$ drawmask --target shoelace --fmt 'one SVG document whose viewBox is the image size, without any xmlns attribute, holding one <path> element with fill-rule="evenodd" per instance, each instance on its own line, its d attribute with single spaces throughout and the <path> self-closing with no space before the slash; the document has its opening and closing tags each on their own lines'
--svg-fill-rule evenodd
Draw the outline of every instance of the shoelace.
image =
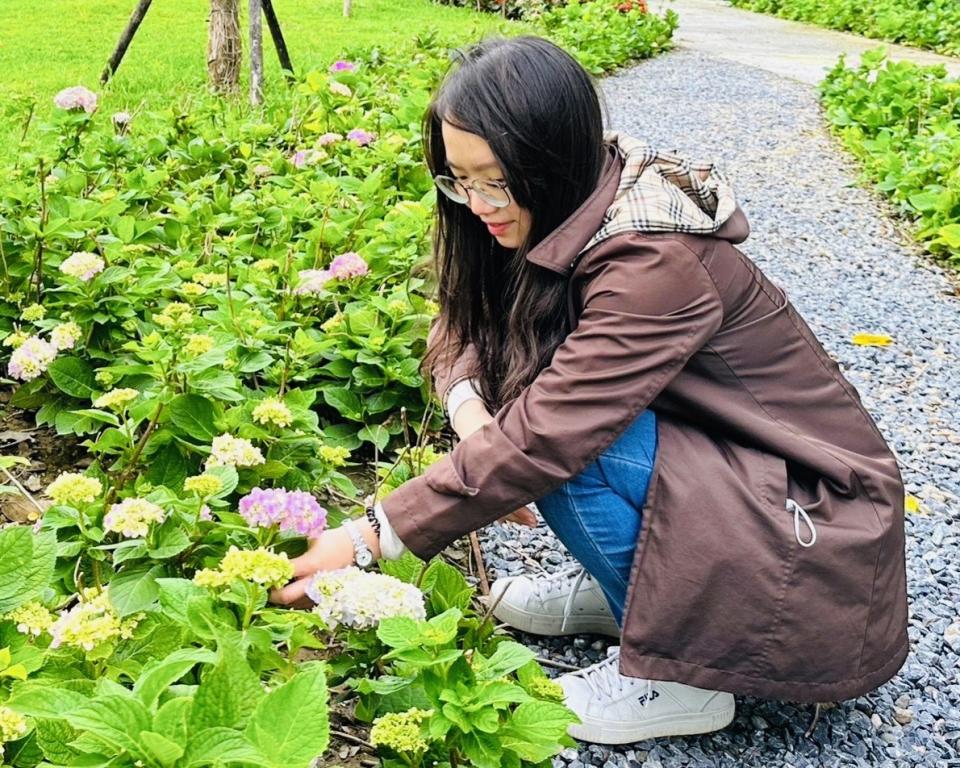
<svg viewBox="0 0 960 768">
<path fill-rule="evenodd" d="M 793 499 L 787 498 L 786 503 L 786 509 L 794 514 L 794 529 L 797 542 L 802 546 L 807 548 L 813 546 L 817 539 L 817 532 L 812 520 L 807 512 Z M 807 527 L 810 533 L 810 538 L 806 541 L 802 539 L 800 529 L 801 519 Z"/>
<path fill-rule="evenodd" d="M 564 633 L 577 594 L 581 588 L 583 581 L 590 575 L 582 565 L 575 565 L 553 574 L 548 578 L 537 581 L 534 587 L 534 591 L 537 597 L 542 599 L 553 592 L 559 591 L 573 579 L 573 584 L 565 602 L 563 610 L 563 618 L 560 631 Z"/>
<path fill-rule="evenodd" d="M 619 673 L 618 665 L 619 659 L 619 651 L 610 655 L 605 659 L 575 674 L 583 678 L 591 692 L 592 696 L 596 698 L 613 698 L 615 694 L 624 694 L 624 685 L 627 680 L 633 681 L 633 678 L 626 678 Z M 644 693 L 641 706 L 645 706 L 652 700 L 653 681 L 648 679 L 644 680 L 636 679 L 635 683 L 642 683 Z"/>
</svg>

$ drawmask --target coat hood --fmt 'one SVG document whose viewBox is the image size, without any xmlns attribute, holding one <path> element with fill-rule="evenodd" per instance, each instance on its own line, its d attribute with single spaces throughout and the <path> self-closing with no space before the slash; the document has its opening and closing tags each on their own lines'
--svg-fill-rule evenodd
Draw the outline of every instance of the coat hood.
<svg viewBox="0 0 960 768">
<path fill-rule="evenodd" d="M 749 234 L 749 226 L 745 216 L 736 201 L 732 186 L 726 176 L 714 163 L 694 162 L 674 153 L 657 149 L 642 141 L 616 132 L 605 133 L 605 141 L 616 148 L 622 163 L 618 187 L 597 231 L 584 248 L 585 250 L 617 234 L 633 232 L 673 232 L 710 235 L 736 243 L 743 242 Z"/>
</svg>

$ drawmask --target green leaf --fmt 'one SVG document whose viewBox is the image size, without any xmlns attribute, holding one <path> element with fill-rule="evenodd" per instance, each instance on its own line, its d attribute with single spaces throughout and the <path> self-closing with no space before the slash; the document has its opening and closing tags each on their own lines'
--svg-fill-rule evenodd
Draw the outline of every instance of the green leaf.
<svg viewBox="0 0 960 768">
<path fill-rule="evenodd" d="M 194 597 L 209 603 L 212 609 L 212 596 L 203 588 L 198 586 L 188 579 L 176 578 L 157 578 L 156 582 L 159 590 L 158 594 L 161 607 L 166 615 L 175 621 L 185 626 L 190 624 L 187 611 L 188 600 Z"/>
<path fill-rule="evenodd" d="M 168 412 L 169 419 L 178 429 L 184 437 L 198 439 L 202 442 L 209 443 L 218 435 L 215 425 L 215 419 L 216 415 L 214 406 L 207 398 L 193 394 L 184 394 L 178 396 L 171 401 Z"/>
<path fill-rule="evenodd" d="M 159 588 L 157 584 L 157 578 L 164 573 L 164 567 L 158 564 L 151 567 L 145 565 L 123 571 L 113 578 L 110 583 L 108 592 L 111 602 L 121 617 L 149 609 L 159 595 Z"/>
<path fill-rule="evenodd" d="M 172 517 L 161 526 L 158 536 L 159 541 L 156 547 L 149 549 L 150 558 L 162 560 L 175 556 L 190 546 L 190 538 Z"/>
<path fill-rule="evenodd" d="M 956 223 L 952 223 L 939 228 L 938 233 L 939 237 L 949 248 L 960 249 L 960 224 Z"/>
<path fill-rule="evenodd" d="M 59 719 L 39 718 L 35 720 L 35 731 L 38 744 L 46 760 L 55 764 L 70 765 L 75 753 L 68 745 L 78 736 L 77 731 L 64 721 Z"/>
<path fill-rule="evenodd" d="M 218 664 L 204 674 L 194 699 L 191 727 L 198 730 L 216 727 L 243 728 L 263 695 L 259 679 L 250 667 L 243 653 L 230 641 L 220 643 Z"/>
<path fill-rule="evenodd" d="M 390 434 L 382 424 L 362 427 L 358 432 L 358 436 L 361 440 L 375 444 L 381 452 L 385 450 L 389 442 Z"/>
<path fill-rule="evenodd" d="M 438 559 L 433 561 L 425 574 L 422 582 L 424 591 L 430 593 L 430 603 L 435 613 L 441 613 L 451 608 L 455 608 L 464 611 L 469 607 L 474 590 L 466 581 L 460 571 L 448 564 Z"/>
<path fill-rule="evenodd" d="M 57 547 L 56 537 L 51 530 L 36 534 L 29 526 L 12 526 L 0 530 L 0 614 L 8 612 L 36 597 L 49 585 L 54 575 Z"/>
<path fill-rule="evenodd" d="M 63 392 L 76 398 L 89 400 L 97 390 L 94 370 L 88 362 L 76 357 L 67 356 L 56 358 L 47 369 L 51 380 Z"/>
<path fill-rule="evenodd" d="M 504 748 L 518 754 L 521 758 L 534 762 L 542 761 L 562 750 L 561 740 L 566 736 L 568 726 L 578 721 L 575 714 L 561 704 L 537 700 L 533 700 L 521 704 L 514 710 L 508 722 L 502 726 L 498 735 Z"/>
<path fill-rule="evenodd" d="M 474 670 L 478 680 L 494 680 L 515 671 L 536 657 L 535 653 L 527 647 L 512 641 L 502 641 L 497 645 L 493 654 L 488 660 L 481 662 L 479 657 L 474 658 Z"/>
<path fill-rule="evenodd" d="M 216 653 L 205 649 L 184 648 L 171 654 L 163 659 L 153 661 L 148 663 L 135 683 L 133 690 L 148 709 L 152 709 L 163 692 L 169 685 L 178 680 L 198 663 L 204 663 L 213 664 L 216 660 Z"/>
<path fill-rule="evenodd" d="M 88 731 L 116 749 L 126 751 L 134 755 L 139 754 L 138 737 L 142 731 L 149 729 L 151 719 L 145 707 L 136 699 L 116 694 L 106 694 L 96 698 L 67 713 L 65 718 L 71 726 L 81 731 Z"/>
<path fill-rule="evenodd" d="M 142 752 L 148 757 L 165 767 L 173 765 L 184 753 L 184 747 L 160 734 L 150 731 L 140 732 L 139 739 Z"/>
<path fill-rule="evenodd" d="M 406 550 L 401 557 L 395 560 L 384 560 L 379 563 L 380 568 L 383 573 L 394 577 L 408 584 L 415 584 L 425 563 L 412 553 Z"/>
<path fill-rule="evenodd" d="M 52 686 L 49 681 L 30 680 L 15 686 L 12 694 L 6 703 L 9 707 L 22 714 L 30 717 L 59 719 L 64 717 L 66 713 L 87 703 L 88 697 L 81 693 L 63 688 Z"/>
<path fill-rule="evenodd" d="M 220 765 L 232 762 L 242 762 L 260 766 L 277 765 L 252 744 L 244 735 L 233 729 L 222 727 L 205 728 L 191 736 L 180 764 L 184 768 L 197 768 L 213 764 Z"/>
<path fill-rule="evenodd" d="M 156 486 L 164 486 L 173 490 L 180 490 L 188 472 L 188 461 L 175 442 L 170 441 L 149 456 L 149 466 L 144 477 L 152 484 Z"/>
<path fill-rule="evenodd" d="M 323 396 L 328 405 L 332 406 L 345 418 L 355 421 L 359 421 L 362 417 L 362 405 L 358 396 L 348 388 L 342 387 L 328 387 L 323 389 Z"/>
<path fill-rule="evenodd" d="M 391 648 L 406 648 L 418 645 L 420 636 L 420 627 L 417 621 L 408 617 L 387 617 L 379 623 L 376 633 L 379 640 Z"/>
<path fill-rule="evenodd" d="M 326 681 L 322 665 L 316 664 L 303 668 L 289 681 L 273 691 L 260 701 L 246 729 L 246 735 L 265 755 L 269 755 L 274 765 L 306 768 L 317 757 L 323 753 L 329 742 L 329 730 Z"/>
<path fill-rule="evenodd" d="M 154 719 L 152 730 L 177 743 L 186 743 L 189 730 L 191 712 L 193 704 L 192 698 L 185 696 L 180 696 L 167 701 L 158 709 Z"/>
</svg>

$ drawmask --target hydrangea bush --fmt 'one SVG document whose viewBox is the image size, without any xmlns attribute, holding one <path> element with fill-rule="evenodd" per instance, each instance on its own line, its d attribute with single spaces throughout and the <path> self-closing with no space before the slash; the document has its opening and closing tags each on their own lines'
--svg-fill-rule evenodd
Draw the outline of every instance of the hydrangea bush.
<svg viewBox="0 0 960 768">
<path fill-rule="evenodd" d="M 79 86 L 55 95 L 58 114 L 40 145 L 24 148 L 15 167 L 6 170 L 0 202 L 0 372 L 14 388 L 12 403 L 88 450 L 84 471 L 65 471 L 44 489 L 31 524 L 0 527 L 0 743 L 5 761 L 27 768 L 40 764 L 167 768 L 239 765 L 307 767 L 328 748 L 332 715 L 349 705 L 356 723 L 371 725 L 371 741 L 386 766 L 541 766 L 571 742 L 565 732 L 572 718 L 529 651 L 500 634 L 461 572 L 439 560 L 426 565 L 410 554 L 371 573 L 351 569 L 315 575 L 309 588 L 313 609 L 274 608 L 267 594 L 293 577 L 292 561 L 318 533 L 358 509 L 362 471 L 372 469 L 379 498 L 442 455 L 428 437 L 443 424 L 419 368 L 429 324 L 438 311 L 426 262 L 435 193 L 420 152 L 419 122 L 427 101 L 449 64 L 448 45 L 425 33 L 406 49 L 354 51 L 302 80 L 263 112 L 249 113 L 203 98 L 163 116 L 102 111 L 104 98 Z M 576 51 L 594 70 L 660 51 L 675 22 L 635 13 L 638 30 L 620 25 L 621 11 L 568 8 L 536 29 L 576 37 Z M 342 706 L 327 708 L 328 686 Z M 4 472 L 19 462 L 0 456 Z"/>
</svg>

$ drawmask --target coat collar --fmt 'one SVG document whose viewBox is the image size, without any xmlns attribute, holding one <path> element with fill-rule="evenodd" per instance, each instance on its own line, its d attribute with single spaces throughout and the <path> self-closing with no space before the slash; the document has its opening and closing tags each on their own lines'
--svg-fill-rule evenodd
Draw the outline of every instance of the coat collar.
<svg viewBox="0 0 960 768">
<path fill-rule="evenodd" d="M 576 257 L 592 238 L 602 224 L 605 215 L 617 192 L 623 165 L 618 149 L 613 144 L 605 144 L 606 157 L 604 167 L 595 190 L 569 217 L 526 255 L 528 261 L 564 275 L 569 272 Z"/>
</svg>

